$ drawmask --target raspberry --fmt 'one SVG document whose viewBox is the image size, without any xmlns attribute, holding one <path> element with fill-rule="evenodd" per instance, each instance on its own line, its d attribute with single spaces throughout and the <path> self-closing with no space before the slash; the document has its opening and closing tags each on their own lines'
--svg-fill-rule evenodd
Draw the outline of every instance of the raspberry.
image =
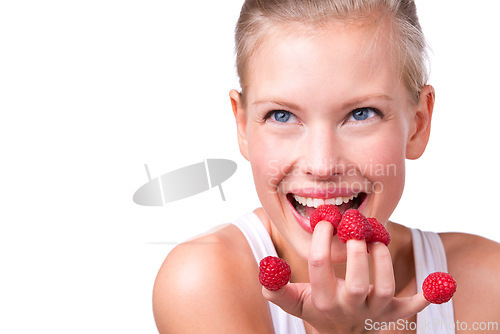
<svg viewBox="0 0 500 334">
<path fill-rule="evenodd" d="M 388 232 L 384 226 L 384 225 L 377 221 L 377 219 L 373 218 L 367 218 L 368 221 L 371 226 L 372 230 L 372 234 L 371 238 L 368 239 L 367 242 L 372 243 L 377 242 L 381 242 L 388 246 L 391 240 L 389 232 Z"/>
<path fill-rule="evenodd" d="M 442 272 L 434 272 L 429 275 L 424 281 L 422 287 L 424 298 L 428 301 L 435 304 L 439 304 L 447 302 L 451 299 L 456 290 L 457 286 L 456 282 L 450 274 Z"/>
<path fill-rule="evenodd" d="M 310 220 L 310 225 L 313 230 L 318 223 L 323 220 L 329 221 L 334 227 L 333 236 L 338 232 L 336 230 L 340 221 L 342 216 L 338 207 L 334 205 L 328 204 L 330 205 L 322 205 L 317 208 L 311 215 Z"/>
<path fill-rule="evenodd" d="M 368 221 L 358 210 L 354 209 L 347 209 L 344 213 L 340 222 L 338 226 L 338 237 L 341 242 L 344 243 L 351 239 L 362 240 L 366 240 L 370 239 L 372 234 L 372 230 L 370 225 Z"/>
<path fill-rule="evenodd" d="M 291 273 L 290 267 L 286 261 L 280 258 L 272 256 L 267 256 L 260 261 L 259 268 L 259 282 L 266 288 L 271 291 L 275 291 L 280 289 L 286 285 L 289 281 Z"/>
</svg>

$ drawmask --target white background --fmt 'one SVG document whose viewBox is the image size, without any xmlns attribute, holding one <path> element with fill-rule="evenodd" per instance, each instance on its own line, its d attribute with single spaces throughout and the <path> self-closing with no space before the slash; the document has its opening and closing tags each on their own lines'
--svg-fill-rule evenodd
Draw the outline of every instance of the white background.
<svg viewBox="0 0 500 334">
<path fill-rule="evenodd" d="M 156 273 L 164 258 L 176 243 L 238 216 L 258 206 L 248 163 L 239 154 L 228 93 L 231 88 L 237 88 L 233 51 L 233 30 L 242 1 L 91 1 L 3 1 L 0 6 L 0 225 L 0 333 L 156 333 L 151 307 L 151 292 Z M 407 188 L 400 205 L 392 217 L 395 221 L 428 230 L 476 233 L 500 241 L 499 218 L 495 216 L 500 182 L 498 177 L 500 112 L 497 14 L 500 8 L 497 1 L 422 1 L 418 3 L 422 24 L 433 50 L 431 83 L 436 87 L 437 97 L 431 142 L 422 160 L 408 162 Z M 147 179 L 144 164 L 148 164 L 153 177 L 201 161 L 206 158 L 226 158 L 238 162 L 237 173 L 223 185 L 227 202 L 222 201 L 217 188 L 162 207 L 142 207 L 132 203 L 132 195 Z"/>
</svg>

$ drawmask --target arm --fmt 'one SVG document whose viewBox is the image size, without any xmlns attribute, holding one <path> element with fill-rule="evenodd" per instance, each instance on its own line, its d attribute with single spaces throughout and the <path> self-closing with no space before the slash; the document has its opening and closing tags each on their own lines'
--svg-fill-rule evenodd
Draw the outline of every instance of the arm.
<svg viewBox="0 0 500 334">
<path fill-rule="evenodd" d="M 497 280 L 500 276 L 500 244 L 482 237 L 460 233 L 447 233 L 441 235 L 447 254 L 449 271 L 455 278 L 458 284 L 456 293 L 453 298 L 455 317 L 455 321 L 462 323 L 457 329 L 457 333 L 471 333 L 475 325 L 490 327 L 485 329 L 481 329 L 481 333 L 500 333 L 500 287 Z M 460 332 L 460 328 L 465 329 Z"/>
<path fill-rule="evenodd" d="M 258 275 L 257 267 L 254 259 L 246 257 L 232 247 L 231 243 L 216 235 L 210 235 L 178 246 L 170 253 L 160 269 L 154 286 L 153 297 L 153 308 L 155 320 L 160 334 L 175 333 L 272 333 L 271 322 L 266 301 L 262 298 L 260 286 L 257 279 Z"/>
</svg>

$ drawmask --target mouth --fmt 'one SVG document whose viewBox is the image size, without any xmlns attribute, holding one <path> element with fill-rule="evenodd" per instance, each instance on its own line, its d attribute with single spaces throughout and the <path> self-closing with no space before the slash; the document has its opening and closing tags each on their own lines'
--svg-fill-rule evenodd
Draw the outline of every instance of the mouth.
<svg viewBox="0 0 500 334">
<path fill-rule="evenodd" d="M 302 227 L 308 231 L 313 232 L 309 225 L 309 217 L 315 209 L 322 205 L 329 204 L 337 206 L 342 214 L 349 209 L 359 209 L 363 204 L 367 197 L 367 193 L 359 192 L 360 193 L 355 193 L 348 196 L 343 196 L 328 198 L 323 198 L 303 197 L 292 193 L 288 193 L 287 196 L 288 201 L 294 215 L 297 219 Z"/>
</svg>

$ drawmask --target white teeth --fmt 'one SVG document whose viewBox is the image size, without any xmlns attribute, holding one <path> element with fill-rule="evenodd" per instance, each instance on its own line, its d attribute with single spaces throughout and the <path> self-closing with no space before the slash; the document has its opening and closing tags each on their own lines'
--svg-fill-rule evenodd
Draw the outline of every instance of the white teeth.
<svg viewBox="0 0 500 334">
<path fill-rule="evenodd" d="M 335 198 L 330 198 L 332 199 L 327 199 L 325 200 L 325 204 L 330 205 L 335 205 L 336 202 Z"/>
<path fill-rule="evenodd" d="M 355 194 L 348 197 L 340 197 L 325 199 L 312 198 L 302 197 L 297 195 L 293 195 L 293 196 L 296 201 L 304 206 L 312 207 L 317 208 L 322 205 L 327 204 L 340 205 L 344 203 L 347 203 L 355 198 L 360 194 L 358 193 L 359 194 Z"/>
<path fill-rule="evenodd" d="M 322 199 L 314 199 L 313 204 L 314 207 L 316 208 L 320 206 L 320 205 L 324 205 L 325 203 L 326 202 Z"/>
</svg>

